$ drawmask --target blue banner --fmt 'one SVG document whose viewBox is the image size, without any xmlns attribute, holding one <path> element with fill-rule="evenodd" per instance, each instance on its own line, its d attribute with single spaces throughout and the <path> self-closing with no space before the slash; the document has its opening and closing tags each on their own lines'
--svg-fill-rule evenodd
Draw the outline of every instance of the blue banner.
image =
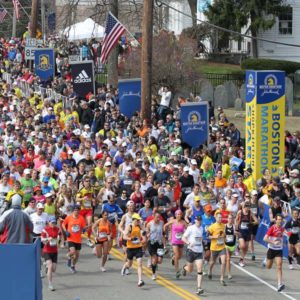
<svg viewBox="0 0 300 300">
<path fill-rule="evenodd" d="M 267 247 L 267 243 L 263 240 L 265 235 L 267 232 L 270 226 L 269 210 L 270 206 L 263 204 L 264 208 L 263 218 L 262 219 L 259 226 L 256 237 L 256 241 L 262 245 L 266 247 Z M 283 244 L 283 253 L 284 257 L 288 257 L 288 238 L 285 234 Z"/>
<path fill-rule="evenodd" d="M 129 118 L 137 111 L 141 111 L 141 79 L 137 78 L 138 79 L 131 79 L 119 80 L 118 84 L 119 94 L 119 102 L 120 112 Z"/>
<path fill-rule="evenodd" d="M 209 114 L 208 113 L 208 102 L 204 102 L 183 104 L 181 107 L 181 126 L 182 140 L 189 145 L 194 148 L 198 147 L 203 144 L 207 142 L 208 138 L 209 121 L 208 118 Z"/>
<path fill-rule="evenodd" d="M 55 71 L 55 67 L 54 50 L 52 49 L 46 48 L 43 48 L 35 50 L 35 61 L 34 59 L 35 65 L 35 74 L 40 77 L 41 81 L 46 81 L 50 79 L 51 80 L 53 79 Z"/>
<path fill-rule="evenodd" d="M 40 240 L 38 240 L 33 244 L 0 244 L 0 261 L 1 295 L 1 299 L 42 300 L 42 284 L 40 274 L 40 266 L 41 244 Z"/>
</svg>

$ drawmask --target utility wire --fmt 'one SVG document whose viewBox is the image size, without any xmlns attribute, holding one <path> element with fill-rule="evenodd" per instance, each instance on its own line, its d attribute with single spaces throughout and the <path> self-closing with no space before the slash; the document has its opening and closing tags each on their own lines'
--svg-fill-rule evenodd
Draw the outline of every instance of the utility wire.
<svg viewBox="0 0 300 300">
<path fill-rule="evenodd" d="M 293 44 L 275 41 L 257 37 L 250 36 L 239 32 L 224 28 L 208 22 L 206 21 L 201 20 L 197 18 L 196 17 L 196 20 L 213 28 L 236 35 L 253 40 L 261 41 L 274 44 L 287 46 L 292 47 L 300 47 L 300 45 L 298 44 Z M 156 5 L 159 7 L 161 7 L 163 5 L 168 8 L 173 10 L 183 15 L 192 19 L 195 19 L 194 17 L 173 7 L 168 4 L 164 2 L 159 0 L 155 0 Z"/>
</svg>

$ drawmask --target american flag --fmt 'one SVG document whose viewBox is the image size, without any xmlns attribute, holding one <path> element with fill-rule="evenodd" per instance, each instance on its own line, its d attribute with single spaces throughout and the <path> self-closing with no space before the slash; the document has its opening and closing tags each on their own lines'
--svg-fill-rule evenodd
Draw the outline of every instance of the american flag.
<svg viewBox="0 0 300 300">
<path fill-rule="evenodd" d="M 106 25 L 105 32 L 101 55 L 100 60 L 103 65 L 106 62 L 109 55 L 111 51 L 122 35 L 125 31 L 126 30 L 124 26 L 109 12 Z"/>
<path fill-rule="evenodd" d="M 20 8 L 21 4 L 20 4 L 19 0 L 12 0 L 13 4 L 16 17 L 17 20 L 21 19 L 20 18 Z"/>
<path fill-rule="evenodd" d="M 7 10 L 4 8 L 0 8 L 0 22 L 1 24 L 4 20 L 7 13 Z"/>
</svg>

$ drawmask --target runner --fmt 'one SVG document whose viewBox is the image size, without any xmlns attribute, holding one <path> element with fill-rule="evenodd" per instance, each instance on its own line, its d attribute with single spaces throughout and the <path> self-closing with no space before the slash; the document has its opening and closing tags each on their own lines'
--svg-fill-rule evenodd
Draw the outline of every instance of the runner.
<svg viewBox="0 0 300 300">
<path fill-rule="evenodd" d="M 172 263 L 175 267 L 176 275 L 176 279 L 180 279 L 179 278 L 181 274 L 179 264 L 179 260 L 181 259 L 183 252 L 184 242 L 182 241 L 182 237 L 187 226 L 187 225 L 183 218 L 183 213 L 180 209 L 175 212 L 175 219 L 170 219 L 169 223 L 165 223 L 164 229 L 165 233 L 170 226 L 171 226 L 171 238 L 172 248 L 173 252 Z"/>
<path fill-rule="evenodd" d="M 82 239 L 80 235 L 86 231 L 86 223 L 84 217 L 80 213 L 80 205 L 74 205 L 72 214 L 68 215 L 62 223 L 62 227 L 64 231 L 67 238 L 68 245 L 69 251 L 67 255 L 68 260 L 67 265 L 72 273 L 74 274 L 77 272 L 75 267 L 78 260 L 81 248 Z"/>
<path fill-rule="evenodd" d="M 208 229 L 209 237 L 211 240 L 211 256 L 209 264 L 209 268 L 208 277 L 211 281 L 212 277 L 212 270 L 216 261 L 219 256 L 221 260 L 221 272 L 220 281 L 221 285 L 225 286 L 227 285 L 224 279 L 225 270 L 226 262 L 225 236 L 225 226 L 222 222 L 222 217 L 221 213 L 217 213 L 215 216 L 216 219 L 216 223 L 212 224 Z"/>
<path fill-rule="evenodd" d="M 183 266 L 182 275 L 185 276 L 187 272 L 191 273 L 193 270 L 193 264 L 195 263 L 197 270 L 197 287 L 196 294 L 200 295 L 204 293 L 202 286 L 202 280 L 203 274 L 202 270 L 203 258 L 203 228 L 201 225 L 201 221 L 202 219 L 200 215 L 195 218 L 195 223 L 187 228 L 181 240 L 187 245 L 187 264 Z"/>
<path fill-rule="evenodd" d="M 124 233 L 124 237 L 127 241 L 127 259 L 126 263 L 122 266 L 121 274 L 124 276 L 127 270 L 132 266 L 134 257 L 136 258 L 138 266 L 137 270 L 138 272 L 138 287 L 142 287 L 145 283 L 142 279 L 142 267 L 143 249 L 143 245 L 146 241 L 145 234 L 147 233 L 142 230 L 140 223 L 141 217 L 135 212 L 132 216 L 132 224 L 127 226 Z"/>
<path fill-rule="evenodd" d="M 86 243 L 89 247 L 93 247 L 94 245 L 90 238 L 91 236 L 91 231 L 92 221 L 93 211 L 92 207 L 95 201 L 95 196 L 93 187 L 91 186 L 90 179 L 88 176 L 84 176 L 82 182 L 83 182 L 83 186 L 78 192 L 76 197 L 76 201 L 80 203 L 81 205 L 80 215 L 84 217 L 87 223 L 88 227 L 87 233 L 88 239 L 87 239 Z"/>
<path fill-rule="evenodd" d="M 236 218 L 235 223 L 239 236 L 239 248 L 241 253 L 241 257 L 239 263 L 240 267 L 245 267 L 245 257 L 248 251 L 249 241 L 250 243 L 251 237 L 251 229 L 252 224 L 254 225 L 258 224 L 258 221 L 255 215 L 253 215 L 250 209 L 251 205 L 249 201 L 247 201 L 243 203 L 242 208 L 237 214 Z"/>
<path fill-rule="evenodd" d="M 96 246 L 95 248 L 97 257 L 100 259 L 102 258 L 100 270 L 103 272 L 106 272 L 105 265 L 108 256 L 109 250 L 109 244 L 112 239 L 112 223 L 108 220 L 109 216 L 108 212 L 104 210 L 101 215 L 102 217 L 95 222 L 92 227 L 92 231 L 96 240 Z"/>
<path fill-rule="evenodd" d="M 163 235 L 164 223 L 161 219 L 161 216 L 159 212 L 155 212 L 153 217 L 154 217 L 152 221 L 151 221 L 147 224 L 146 228 L 148 243 L 148 250 L 151 257 L 151 258 L 152 280 L 156 280 L 156 274 L 157 264 L 161 264 L 163 259 L 164 251 L 164 246 Z"/>
<path fill-rule="evenodd" d="M 59 237 L 61 234 L 59 227 L 55 224 L 57 224 L 56 218 L 52 216 L 52 217 L 49 218 L 49 222 L 48 224 L 44 229 L 41 234 L 41 239 L 44 245 L 43 250 L 43 255 L 46 263 L 47 269 L 48 286 L 49 290 L 53 291 L 56 289 L 53 287 L 52 280 L 52 274 L 56 271 L 57 261 L 58 252 L 58 248 L 57 246 Z"/>
<path fill-rule="evenodd" d="M 299 266 L 300 262 L 300 235 L 299 237 L 300 230 L 299 232 L 300 227 L 299 212 L 297 209 L 293 209 L 292 212 L 292 218 L 286 223 L 285 228 L 287 230 L 289 238 L 288 241 L 289 257 L 288 255 L 289 269 L 292 270 L 294 269 L 292 262 L 293 264 L 293 256 L 295 256 L 297 260 L 297 263 Z"/>
<path fill-rule="evenodd" d="M 236 246 L 236 232 L 234 226 L 234 219 L 232 214 L 231 213 L 228 217 L 228 222 L 225 226 L 225 235 L 226 255 L 226 267 L 228 276 L 228 280 L 230 280 L 232 279 L 231 270 L 231 257 L 235 250 Z"/>
<path fill-rule="evenodd" d="M 195 222 L 196 217 L 201 216 L 202 216 L 204 212 L 202 207 L 200 203 L 201 199 L 200 196 L 195 196 L 194 199 L 194 203 L 187 211 L 186 209 L 185 220 L 187 223 L 188 224 L 194 224 Z"/>
<path fill-rule="evenodd" d="M 284 290 L 285 286 L 282 281 L 282 267 L 283 259 L 282 261 L 283 255 L 283 235 L 285 230 L 283 226 L 282 227 L 283 222 L 283 218 L 281 215 L 277 215 L 276 217 L 275 215 L 275 224 L 270 227 L 267 232 L 264 238 L 264 241 L 269 244 L 268 245 L 267 258 L 266 267 L 271 270 L 273 263 L 274 259 L 277 267 L 277 271 L 276 269 L 277 275 L 278 287 L 277 291 L 280 292 Z"/>
</svg>

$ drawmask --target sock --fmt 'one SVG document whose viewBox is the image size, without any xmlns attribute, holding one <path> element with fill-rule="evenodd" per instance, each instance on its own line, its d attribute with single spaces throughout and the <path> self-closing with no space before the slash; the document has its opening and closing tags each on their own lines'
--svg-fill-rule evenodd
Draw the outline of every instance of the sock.
<svg viewBox="0 0 300 300">
<path fill-rule="evenodd" d="M 152 273 L 155 274 L 156 272 L 156 270 L 157 266 L 153 264 L 151 265 L 152 271 Z"/>
<path fill-rule="evenodd" d="M 292 264 L 293 260 L 294 259 L 290 256 L 288 256 L 289 265 L 290 264 Z"/>
</svg>

